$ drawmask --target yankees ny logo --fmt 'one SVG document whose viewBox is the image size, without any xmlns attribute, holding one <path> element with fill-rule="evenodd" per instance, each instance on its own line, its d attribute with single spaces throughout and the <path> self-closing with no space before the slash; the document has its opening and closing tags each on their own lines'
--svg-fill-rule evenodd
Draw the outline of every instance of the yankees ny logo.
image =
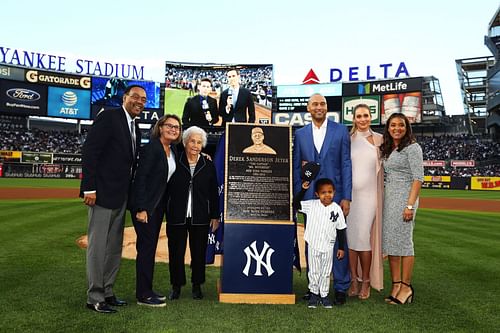
<svg viewBox="0 0 500 333">
<path fill-rule="evenodd" d="M 337 212 L 336 215 L 334 211 L 331 211 L 330 216 L 331 223 L 332 222 L 336 222 L 339 216 L 339 215 Z"/>
<path fill-rule="evenodd" d="M 270 247 L 268 243 L 264 240 L 264 245 L 261 252 L 259 254 L 256 244 L 255 240 L 250 246 L 247 246 L 244 250 L 245 255 L 246 253 L 247 260 L 246 264 L 243 270 L 243 274 L 247 276 L 249 275 L 250 266 L 252 261 L 252 258 L 255 259 L 256 265 L 255 276 L 263 276 L 261 269 L 262 265 L 266 269 L 268 277 L 274 273 L 271 263 L 271 257 L 275 250 Z M 264 256 L 266 256 L 265 263 L 263 260 Z"/>
<path fill-rule="evenodd" d="M 307 170 L 305 172 L 305 176 L 309 178 L 310 176 L 311 178 L 312 172 L 308 170 Z"/>
</svg>

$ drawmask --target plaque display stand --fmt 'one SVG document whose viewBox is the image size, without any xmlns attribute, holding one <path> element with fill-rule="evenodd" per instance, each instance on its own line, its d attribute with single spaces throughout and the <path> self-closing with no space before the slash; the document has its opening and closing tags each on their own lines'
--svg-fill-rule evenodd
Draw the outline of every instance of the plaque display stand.
<svg viewBox="0 0 500 333">
<path fill-rule="evenodd" d="M 290 126 L 272 125 L 242 124 L 227 124 L 226 131 L 224 202 L 224 252 L 221 268 L 221 277 L 217 285 L 220 303 L 295 304 L 295 295 L 293 291 L 293 256 L 295 228 L 292 218 L 291 195 L 291 130 Z"/>
</svg>

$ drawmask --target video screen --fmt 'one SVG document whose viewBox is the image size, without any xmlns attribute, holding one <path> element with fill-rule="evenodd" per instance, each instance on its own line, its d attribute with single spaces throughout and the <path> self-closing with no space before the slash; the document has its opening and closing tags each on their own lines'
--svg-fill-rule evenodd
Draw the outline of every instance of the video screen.
<svg viewBox="0 0 500 333">
<path fill-rule="evenodd" d="M 121 79 L 114 77 L 110 78 L 96 77 L 92 77 L 92 97 L 91 102 L 93 105 L 112 106 L 118 107 L 122 105 L 122 97 L 124 92 L 129 85 L 134 85 L 136 84 L 142 86 L 146 90 L 147 100 L 145 107 L 148 108 L 160 108 L 160 83 L 151 81 L 142 81 Z"/>
<path fill-rule="evenodd" d="M 212 82 L 212 92 L 208 95 L 214 98 L 219 102 L 219 98 L 222 92 L 228 88 L 228 82 L 226 74 L 229 70 L 236 69 L 240 70 L 240 85 L 245 88 L 249 89 L 252 94 L 255 105 L 256 122 L 261 123 L 271 123 L 271 108 L 273 76 L 273 66 L 270 64 L 224 64 L 202 63 L 188 63 L 167 61 L 165 68 L 165 114 L 176 114 L 182 118 L 183 109 L 187 99 L 198 94 L 197 86 L 202 78 L 209 78 Z M 220 125 L 221 121 L 216 125 Z"/>
</svg>

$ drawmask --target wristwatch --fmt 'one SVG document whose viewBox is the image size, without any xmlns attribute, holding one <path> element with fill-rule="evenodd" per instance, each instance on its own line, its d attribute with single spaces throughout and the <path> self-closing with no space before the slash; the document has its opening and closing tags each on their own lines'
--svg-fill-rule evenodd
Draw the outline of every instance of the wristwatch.
<svg viewBox="0 0 500 333">
<path fill-rule="evenodd" d="M 410 210 L 414 210 L 414 206 L 412 205 L 406 205 L 406 208 Z"/>
</svg>

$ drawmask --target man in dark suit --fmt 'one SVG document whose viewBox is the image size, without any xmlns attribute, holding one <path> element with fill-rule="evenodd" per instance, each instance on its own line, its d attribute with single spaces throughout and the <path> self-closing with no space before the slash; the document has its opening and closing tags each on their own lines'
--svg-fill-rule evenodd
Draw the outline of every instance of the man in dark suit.
<svg viewBox="0 0 500 333">
<path fill-rule="evenodd" d="M 314 94 L 309 98 L 307 109 L 311 116 L 311 123 L 296 131 L 293 146 L 293 186 L 294 194 L 297 195 L 302 190 L 301 169 L 308 162 L 316 162 L 320 164 L 320 169 L 317 179 L 328 178 L 333 181 L 336 190 L 335 192 L 334 201 L 340 205 L 345 216 L 349 214 L 352 191 L 352 168 L 350 152 L 350 138 L 346 127 L 327 119 L 327 113 L 328 109 L 326 99 L 320 94 Z M 344 304 L 346 299 L 346 292 L 350 284 L 349 266 L 347 257 L 342 260 L 337 259 L 334 255 L 334 264 L 333 268 L 335 296 L 334 302 L 337 306 Z M 314 180 L 306 192 L 303 200 L 314 199 Z M 335 242 L 335 254 L 339 243 Z M 346 245 L 345 252 L 349 251 Z"/>
<path fill-rule="evenodd" d="M 227 122 L 242 122 L 255 123 L 255 106 L 251 92 L 247 89 L 240 86 L 240 74 L 238 69 L 234 69 L 227 72 L 227 76 L 229 85 L 229 88 L 223 91 L 220 97 L 219 106 L 219 113 L 223 119 L 223 125 Z"/>
<path fill-rule="evenodd" d="M 88 134 L 82 149 L 82 177 L 80 195 L 88 208 L 88 222 L 87 275 L 88 282 L 87 301 L 88 308 L 101 313 L 113 313 L 117 311 L 110 306 L 123 306 L 128 304 L 114 296 L 113 287 L 120 265 L 126 207 L 138 149 L 140 144 L 140 130 L 135 120 L 143 110 L 146 102 L 146 92 L 141 86 L 131 85 L 126 89 L 122 98 L 123 102 L 122 108 L 102 111 L 97 116 Z"/>
<path fill-rule="evenodd" d="M 183 112 L 182 123 L 184 127 L 197 126 L 205 128 L 212 126 L 218 122 L 219 118 L 217 106 L 217 102 L 213 97 L 208 96 L 212 88 L 211 80 L 207 78 L 203 78 L 198 86 L 199 94 L 194 96 L 186 101 Z"/>
</svg>

